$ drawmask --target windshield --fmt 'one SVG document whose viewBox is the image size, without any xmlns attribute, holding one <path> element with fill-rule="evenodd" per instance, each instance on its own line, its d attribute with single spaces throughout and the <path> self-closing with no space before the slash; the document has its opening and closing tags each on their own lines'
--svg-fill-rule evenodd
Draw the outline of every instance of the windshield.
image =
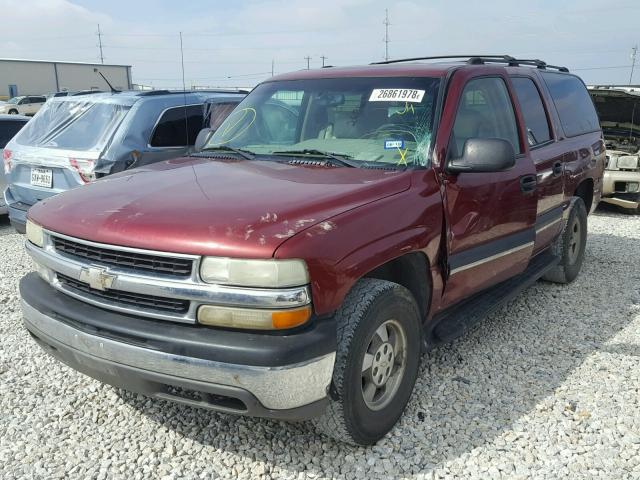
<svg viewBox="0 0 640 480">
<path fill-rule="evenodd" d="M 16 142 L 21 145 L 72 150 L 89 151 L 102 151 L 129 110 L 129 106 L 112 103 L 98 103 L 85 100 L 72 101 L 48 101 L 40 111 L 15 138 Z"/>
<path fill-rule="evenodd" d="M 13 97 L 6 102 L 9 104 L 17 104 L 23 97 Z"/>
<path fill-rule="evenodd" d="M 256 88 L 226 119 L 207 143 L 205 149 L 227 148 L 239 149 L 256 155 L 291 155 L 347 158 L 352 166 L 380 166 L 401 168 L 427 165 L 431 142 L 435 106 L 440 80 L 436 78 L 348 78 L 281 81 L 264 83 Z"/>
</svg>

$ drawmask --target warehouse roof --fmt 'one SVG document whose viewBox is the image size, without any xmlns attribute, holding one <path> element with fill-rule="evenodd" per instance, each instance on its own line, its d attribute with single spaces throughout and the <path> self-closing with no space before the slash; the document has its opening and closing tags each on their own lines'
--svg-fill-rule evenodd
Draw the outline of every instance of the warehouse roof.
<svg viewBox="0 0 640 480">
<path fill-rule="evenodd" d="M 85 65 L 95 66 L 110 67 L 131 67 L 131 65 L 113 64 L 104 64 L 97 62 L 94 63 L 88 62 L 58 61 L 59 60 L 42 60 L 11 58 L 0 58 L 0 62 L 3 61 L 21 62 L 38 63 L 49 63 L 62 64 Z"/>
</svg>

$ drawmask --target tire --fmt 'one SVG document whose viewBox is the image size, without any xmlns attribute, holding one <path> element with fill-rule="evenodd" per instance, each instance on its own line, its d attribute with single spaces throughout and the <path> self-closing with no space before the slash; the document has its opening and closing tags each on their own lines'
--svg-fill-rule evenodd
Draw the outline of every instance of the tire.
<svg viewBox="0 0 640 480">
<path fill-rule="evenodd" d="M 551 248 L 552 253 L 560 258 L 560 263 L 542 277 L 546 281 L 565 284 L 572 282 L 579 274 L 584 258 L 587 234 L 587 213 L 583 200 L 578 197 L 573 197 L 569 207 L 570 211 L 566 222 L 560 235 L 554 242 Z"/>
<path fill-rule="evenodd" d="M 330 393 L 331 401 L 324 414 L 313 421 L 317 430 L 337 440 L 356 445 L 370 445 L 375 443 L 391 430 L 402 414 L 411 396 L 418 372 L 421 353 L 422 330 L 419 309 L 411 293 L 405 288 L 389 281 L 373 279 L 362 279 L 353 288 L 336 314 L 338 341 L 336 359 Z M 383 342 L 383 332 L 386 332 L 387 342 Z M 364 368 L 364 362 L 371 364 L 368 368 Z M 404 354 L 398 355 L 394 348 Z"/>
<path fill-rule="evenodd" d="M 12 114 L 18 114 L 18 111 L 16 109 L 12 109 L 7 113 Z"/>
</svg>

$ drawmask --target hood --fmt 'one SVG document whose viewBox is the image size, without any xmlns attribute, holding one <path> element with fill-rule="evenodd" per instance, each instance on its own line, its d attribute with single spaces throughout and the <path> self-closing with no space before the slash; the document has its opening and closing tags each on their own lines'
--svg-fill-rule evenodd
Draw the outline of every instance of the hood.
<svg viewBox="0 0 640 480">
<path fill-rule="evenodd" d="M 340 213 L 407 189 L 410 185 L 410 172 L 367 169 L 294 165 L 278 162 L 225 160 L 189 157 L 155 164 L 115 175 L 42 201 L 30 209 L 29 217 L 47 229 L 78 238 L 109 244 L 180 253 L 255 258 L 271 257 L 278 246 L 293 235 Z"/>
<path fill-rule="evenodd" d="M 598 90 L 594 89 L 589 92 L 594 102 L 599 118 L 608 149 L 619 150 L 628 153 L 636 153 L 640 148 L 640 94 L 617 89 Z"/>
</svg>

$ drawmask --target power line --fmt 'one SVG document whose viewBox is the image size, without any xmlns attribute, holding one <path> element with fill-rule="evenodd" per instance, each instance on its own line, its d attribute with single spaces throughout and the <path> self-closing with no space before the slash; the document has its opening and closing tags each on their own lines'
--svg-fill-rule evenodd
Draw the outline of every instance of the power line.
<svg viewBox="0 0 640 480">
<path fill-rule="evenodd" d="M 383 23 L 385 26 L 385 35 L 384 39 L 385 47 L 385 61 L 389 61 L 389 44 L 390 40 L 389 35 L 389 26 L 391 25 L 389 20 L 388 9 L 385 9 L 385 19 Z"/>
<path fill-rule="evenodd" d="M 98 25 L 97 23 L 97 33 L 99 45 L 100 58 L 101 64 L 104 64 L 103 49 L 102 40 L 102 36 L 99 23 Z"/>
</svg>

